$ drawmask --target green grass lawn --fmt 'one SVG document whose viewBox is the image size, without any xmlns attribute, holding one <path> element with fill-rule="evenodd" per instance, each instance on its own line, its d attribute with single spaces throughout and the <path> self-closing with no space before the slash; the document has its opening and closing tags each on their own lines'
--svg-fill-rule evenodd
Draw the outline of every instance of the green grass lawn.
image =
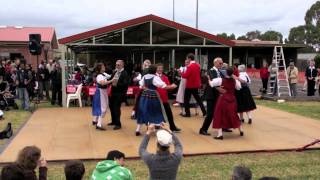
<svg viewBox="0 0 320 180">
<path fill-rule="evenodd" d="M 314 151 L 300 152 L 265 153 L 253 154 L 242 154 L 220 155 L 213 155 L 190 157 L 185 157 L 183 160 L 178 173 L 178 179 L 183 180 L 207 180 L 211 179 L 224 180 L 230 179 L 233 167 L 237 165 L 244 165 L 250 168 L 255 180 L 263 176 L 274 176 L 283 179 L 295 179 L 299 180 L 310 179 L 319 179 L 320 175 L 320 153 L 319 149 Z M 132 172 L 136 180 L 141 180 L 148 179 L 148 170 L 141 160 L 127 160 L 126 165 Z M 56 180 L 63 179 L 63 163 L 53 163 L 49 165 L 49 179 Z M 85 179 L 89 179 L 90 176 L 97 162 L 93 161 L 85 162 L 86 170 Z"/>
<path fill-rule="evenodd" d="M 299 102 L 301 101 L 290 101 L 282 103 L 274 102 L 276 101 L 259 100 L 255 100 L 255 101 L 258 105 L 262 105 L 264 106 L 273 108 L 289 112 L 312 118 L 319 120 L 320 120 L 320 102 L 309 101 L 305 101 Z"/>
<path fill-rule="evenodd" d="M 279 177 L 282 179 L 320 179 L 320 150 L 312 150 L 314 151 L 298 152 L 264 153 L 252 154 L 213 155 L 190 157 L 185 157 L 179 169 L 178 178 L 182 180 L 215 179 L 229 179 L 232 172 L 232 168 L 236 165 L 244 165 L 248 167 L 252 170 L 255 179 L 264 176 L 274 176 Z M 320 102 L 288 102 L 279 104 L 279 103 L 271 101 L 257 100 L 257 104 L 294 113 L 320 120 Z M 14 132 L 22 126 L 30 116 L 30 112 L 20 110 L 14 111 L 12 110 L 5 113 L 5 120 L 0 121 L 0 128 L 3 129 L 8 122 L 12 122 L 14 130 Z M 132 172 L 136 180 L 137 179 L 148 179 L 148 170 L 141 160 L 127 160 L 126 165 Z M 64 179 L 63 172 L 63 163 L 49 163 L 48 179 L 53 180 L 57 180 Z M 89 179 L 90 176 L 97 162 L 98 161 L 85 161 L 86 171 L 85 179 Z M 49 103 L 41 103 L 37 108 L 52 107 Z M 8 140 L 0 140 L 0 146 L 3 146 Z"/>
</svg>

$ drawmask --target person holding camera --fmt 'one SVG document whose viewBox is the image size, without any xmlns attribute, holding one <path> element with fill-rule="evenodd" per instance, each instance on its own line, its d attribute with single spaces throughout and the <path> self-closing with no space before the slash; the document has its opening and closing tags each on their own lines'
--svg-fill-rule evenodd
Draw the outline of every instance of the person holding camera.
<svg viewBox="0 0 320 180">
<path fill-rule="evenodd" d="M 143 161 L 148 166 L 150 179 L 165 180 L 172 180 L 176 179 L 178 168 L 183 156 L 183 149 L 182 145 L 177 136 L 165 127 L 162 125 L 160 130 L 155 131 L 155 125 L 152 124 L 148 126 L 148 130 L 143 139 L 140 145 L 139 154 Z M 147 152 L 147 147 L 151 136 L 156 135 L 157 147 L 157 151 L 155 154 Z M 170 153 L 170 145 L 173 144 L 175 149 L 173 153 Z"/>
</svg>

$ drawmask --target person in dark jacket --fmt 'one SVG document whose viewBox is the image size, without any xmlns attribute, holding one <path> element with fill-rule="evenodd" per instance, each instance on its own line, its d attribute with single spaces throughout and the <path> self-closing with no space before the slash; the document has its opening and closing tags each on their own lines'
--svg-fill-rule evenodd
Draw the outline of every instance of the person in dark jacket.
<svg viewBox="0 0 320 180">
<path fill-rule="evenodd" d="M 50 75 L 48 69 L 43 65 L 45 64 L 40 64 L 38 70 L 37 74 L 37 78 L 39 85 L 39 95 L 41 100 L 43 97 L 43 91 L 47 92 L 46 93 L 46 97 L 48 101 L 50 99 L 49 96 L 49 83 Z"/>
<path fill-rule="evenodd" d="M 23 173 L 26 180 L 46 180 L 47 178 L 47 163 L 45 159 L 40 159 L 41 157 L 41 151 L 38 147 L 34 146 L 26 146 L 20 151 L 17 159 L 15 163 L 20 167 Z M 37 174 L 35 170 L 37 168 L 38 164 L 39 162 L 39 177 L 37 177 Z"/>
<path fill-rule="evenodd" d="M 52 88 L 52 93 L 51 104 L 53 105 L 55 104 L 57 99 L 58 99 L 58 105 L 61 106 L 62 106 L 62 73 L 61 68 L 59 63 L 56 63 L 54 68 L 52 72 L 51 71 Z"/>
<path fill-rule="evenodd" d="M 121 104 L 126 96 L 127 91 L 129 83 L 129 77 L 127 73 L 124 69 L 124 61 L 122 60 L 117 60 L 116 63 L 116 69 L 111 78 L 112 80 L 111 91 L 111 95 L 109 99 L 109 105 L 111 113 L 112 122 L 107 125 L 114 125 L 114 130 L 122 129 L 121 128 L 121 123 L 120 119 L 121 115 Z"/>
<path fill-rule="evenodd" d="M 313 60 L 310 61 L 310 66 L 308 67 L 307 68 L 305 72 L 305 76 L 307 80 L 307 96 L 314 96 L 315 94 L 315 86 L 317 74 L 318 73 L 316 68 L 315 67 L 315 61 Z"/>
<path fill-rule="evenodd" d="M 16 163 L 13 163 L 3 167 L 1 172 L 1 176 L 0 179 L 5 180 L 22 180 L 26 179 L 23 173 L 23 172 L 22 168 L 17 165 Z"/>
</svg>

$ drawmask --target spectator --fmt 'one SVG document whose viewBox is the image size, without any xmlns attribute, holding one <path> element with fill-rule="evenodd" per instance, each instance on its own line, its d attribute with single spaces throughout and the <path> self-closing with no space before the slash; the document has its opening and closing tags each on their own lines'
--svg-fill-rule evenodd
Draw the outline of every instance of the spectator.
<svg viewBox="0 0 320 180">
<path fill-rule="evenodd" d="M 262 83 L 263 86 L 262 91 L 263 94 L 266 94 L 268 85 L 269 73 L 268 69 L 268 65 L 265 61 L 263 64 L 263 66 L 260 70 L 260 76 Z"/>
<path fill-rule="evenodd" d="M 81 161 L 77 161 L 73 160 L 74 161 L 68 161 L 65 165 L 64 169 L 66 180 L 80 180 L 82 179 L 85 172 L 85 168 L 83 163 Z"/>
<path fill-rule="evenodd" d="M 107 156 L 105 161 L 102 161 L 97 164 L 96 168 L 93 172 L 92 176 L 92 180 L 100 180 L 104 179 L 111 180 L 111 179 L 132 180 L 133 178 L 130 170 L 124 167 L 123 168 L 124 164 L 125 154 L 119 151 L 115 150 L 109 152 Z"/>
<path fill-rule="evenodd" d="M 27 146 L 20 151 L 16 162 L 17 164 L 22 170 L 26 180 L 46 180 L 47 178 L 47 163 L 45 159 L 40 159 L 41 155 L 41 151 L 38 147 L 34 146 Z M 38 164 L 39 163 L 39 177 L 38 179 L 35 170 L 37 168 Z"/>
<path fill-rule="evenodd" d="M 320 68 L 319 66 L 317 70 L 318 72 L 316 79 L 316 84 L 318 91 L 320 97 Z"/>
<path fill-rule="evenodd" d="M 28 78 L 30 81 L 27 86 L 27 89 L 29 97 L 32 101 L 33 98 L 35 98 L 35 94 L 34 89 L 36 85 L 36 82 L 35 73 L 32 69 L 32 65 L 30 64 L 28 64 L 26 69 L 28 77 Z"/>
<path fill-rule="evenodd" d="M 299 74 L 297 67 L 295 67 L 294 62 L 290 62 L 288 69 L 287 67 L 287 72 L 288 78 L 291 94 L 291 96 L 296 97 L 297 93 L 297 90 L 296 85 L 298 82 L 298 72 Z"/>
<path fill-rule="evenodd" d="M 62 75 L 61 68 L 59 63 L 57 63 L 56 62 L 55 67 L 51 73 L 52 85 L 52 94 L 51 103 L 53 106 L 56 102 L 56 99 L 58 99 L 58 105 L 61 106 L 62 106 Z"/>
<path fill-rule="evenodd" d="M 17 72 L 16 83 L 18 92 L 18 96 L 22 102 L 22 108 L 25 110 L 29 110 L 29 97 L 27 89 L 27 87 L 30 82 L 30 80 L 28 78 L 28 74 L 25 68 L 25 64 L 21 63 L 20 66 L 19 70 Z"/>
<path fill-rule="evenodd" d="M 49 72 L 47 68 L 46 70 L 44 63 L 42 62 L 39 66 L 39 68 L 37 74 L 37 78 L 39 85 L 39 98 L 42 99 L 43 99 L 43 91 L 47 92 L 46 93 L 46 97 L 48 101 L 49 99 L 49 81 L 50 77 L 49 76 Z"/>
<path fill-rule="evenodd" d="M 1 173 L 1 177 L 0 179 L 5 180 L 22 180 L 26 179 L 23 172 L 22 168 L 17 165 L 16 163 L 13 163 L 3 167 Z"/>
<path fill-rule="evenodd" d="M 151 135 L 155 132 L 155 125 L 150 125 L 141 143 L 139 150 L 139 154 L 142 159 L 148 167 L 149 171 L 149 175 L 150 179 L 165 180 L 176 180 L 177 171 L 183 155 L 183 149 L 181 144 L 179 140 L 175 134 L 170 133 L 170 131 L 164 128 L 156 132 L 157 144 L 157 153 L 155 154 L 149 153 L 147 150 L 148 143 Z M 175 147 L 174 153 L 170 153 L 169 148 L 173 142 Z"/>
<path fill-rule="evenodd" d="M 235 166 L 233 170 L 232 179 L 233 180 L 251 180 L 252 178 L 252 172 L 247 167 L 243 166 Z"/>
<path fill-rule="evenodd" d="M 315 67 L 315 61 L 313 60 L 311 60 L 310 63 L 305 72 L 305 76 L 307 80 L 307 96 L 314 96 L 315 92 L 315 81 L 316 83 L 315 79 L 318 73 L 316 68 Z"/>
<path fill-rule="evenodd" d="M 51 73 L 54 69 L 55 65 L 53 60 L 51 59 L 49 59 L 47 66 L 46 64 L 46 69 L 48 69 L 49 73 L 50 75 Z"/>
</svg>

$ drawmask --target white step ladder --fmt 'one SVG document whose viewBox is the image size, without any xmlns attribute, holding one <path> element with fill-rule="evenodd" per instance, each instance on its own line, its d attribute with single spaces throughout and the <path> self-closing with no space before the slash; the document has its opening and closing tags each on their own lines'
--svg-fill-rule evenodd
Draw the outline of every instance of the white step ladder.
<svg viewBox="0 0 320 180">
<path fill-rule="evenodd" d="M 276 78 L 275 80 L 271 80 L 269 81 L 273 84 L 270 85 L 271 93 L 268 94 L 273 94 L 275 88 L 276 88 L 278 97 L 279 97 L 284 94 L 286 94 L 291 97 L 291 93 L 288 79 L 286 65 L 282 46 L 275 46 L 274 49 L 272 62 L 274 62 L 276 66 Z"/>
</svg>

